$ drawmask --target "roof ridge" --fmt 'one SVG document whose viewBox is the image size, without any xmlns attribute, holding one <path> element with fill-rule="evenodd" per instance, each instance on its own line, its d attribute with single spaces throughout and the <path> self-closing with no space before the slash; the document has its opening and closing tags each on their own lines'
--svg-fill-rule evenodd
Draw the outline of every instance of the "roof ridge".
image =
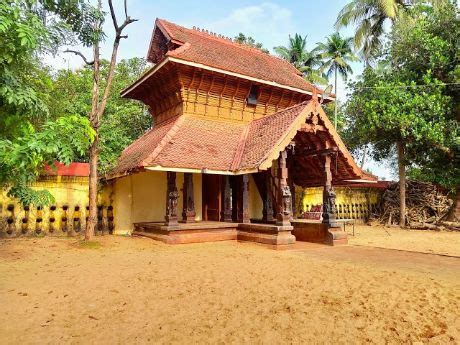
<svg viewBox="0 0 460 345">
<path fill-rule="evenodd" d="M 141 161 L 141 165 L 145 166 L 149 164 L 147 163 L 152 161 L 159 155 L 166 145 L 174 136 L 177 132 L 180 126 L 184 120 L 184 115 L 178 115 L 178 116 L 172 119 L 171 122 L 176 122 L 172 125 L 172 126 L 167 132 L 152 152 L 151 154 L 150 154 L 145 158 Z M 162 123 L 169 124 L 170 122 L 170 121 L 166 121 Z"/>
<path fill-rule="evenodd" d="M 240 166 L 247 140 L 251 125 L 252 121 L 246 125 L 241 134 L 240 139 L 237 146 L 230 168 L 230 170 L 237 170 Z"/>
<path fill-rule="evenodd" d="M 235 45 L 241 48 L 249 50 L 259 54 L 268 55 L 272 57 L 280 60 L 295 68 L 291 63 L 286 60 L 279 57 L 268 52 L 268 53 L 263 52 L 262 50 L 256 47 L 251 46 L 247 44 L 241 43 L 229 37 L 219 34 L 214 35 L 208 30 L 202 31 L 197 27 L 193 26 L 192 28 L 188 28 L 172 22 L 162 19 L 157 19 L 160 21 L 172 25 L 176 26 L 200 35 L 204 37 L 217 40 L 223 43 L 231 45 Z M 173 36 L 167 28 L 165 28 L 170 36 L 173 37 Z"/>
<path fill-rule="evenodd" d="M 339 151 L 344 157 L 344 158 L 350 165 L 356 174 L 362 177 L 367 174 L 358 166 L 353 158 L 350 153 L 347 147 L 338 133 L 334 126 L 321 106 L 317 112 L 318 118 L 322 120 L 325 128 L 327 129 L 339 150 Z"/>
<path fill-rule="evenodd" d="M 273 149 L 265 154 L 260 160 L 257 165 L 260 167 L 261 165 L 272 157 L 272 158 L 279 155 L 279 147 L 285 143 L 283 149 L 289 144 L 286 142 L 288 137 L 294 130 L 298 125 L 299 119 L 305 121 L 306 117 L 308 116 L 307 107 L 313 105 L 311 101 L 307 101 L 297 104 L 305 107 L 299 113 L 289 126 L 279 138 L 273 147 Z M 289 138 L 289 141 L 291 141 L 297 132 L 296 129 L 294 135 L 292 138 Z"/>
</svg>

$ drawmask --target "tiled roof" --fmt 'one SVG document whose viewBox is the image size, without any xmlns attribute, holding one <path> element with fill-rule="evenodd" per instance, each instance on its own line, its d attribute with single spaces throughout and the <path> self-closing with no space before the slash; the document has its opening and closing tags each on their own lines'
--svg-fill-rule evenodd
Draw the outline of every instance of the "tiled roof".
<svg viewBox="0 0 460 345">
<path fill-rule="evenodd" d="M 301 113 L 306 107 L 307 102 L 304 102 L 269 116 L 251 122 L 247 139 L 245 145 L 242 159 L 240 165 L 240 169 L 248 169 L 259 165 L 267 156 L 280 140 L 284 139 L 290 128 Z"/>
<path fill-rule="evenodd" d="M 138 169 L 150 166 L 160 166 L 164 168 L 173 168 L 224 171 L 237 171 L 243 169 L 257 168 L 257 164 L 261 161 L 283 135 L 307 104 L 303 103 L 248 124 L 239 122 L 226 122 L 190 115 L 182 115 L 166 122 L 148 131 L 123 151 L 117 166 L 109 175 L 113 177 L 125 174 Z"/>
<path fill-rule="evenodd" d="M 165 55 L 190 62 L 197 63 L 235 73 L 271 82 L 275 82 L 279 84 L 307 91 L 312 91 L 313 86 L 301 76 L 301 73 L 290 63 L 282 59 L 263 52 L 258 49 L 207 33 L 194 29 L 189 29 L 167 21 L 162 19 L 156 19 L 156 26 L 170 39 L 179 47 L 168 51 Z"/>
<path fill-rule="evenodd" d="M 109 179 L 128 174 L 134 171 L 148 167 L 153 169 L 166 170 L 188 169 L 199 172 L 207 170 L 225 174 L 244 173 L 267 169 L 278 156 L 281 151 L 292 141 L 307 118 L 311 117 L 312 112 L 316 113 L 326 128 L 329 138 L 338 148 L 342 156 L 340 165 L 344 167 L 345 174 L 342 179 L 374 179 L 361 171 L 354 161 L 323 111 L 317 109 L 313 101 L 302 103 L 249 123 L 230 122 L 192 115 L 182 115 L 174 118 L 150 130 L 124 150 L 115 169 L 108 174 Z"/>
<path fill-rule="evenodd" d="M 187 115 L 182 115 L 148 131 L 123 151 L 117 166 L 109 175 L 113 177 L 126 174 L 134 170 L 150 166 L 160 166 L 165 168 L 202 169 L 225 171 L 230 171 L 240 138 L 247 124 L 232 122 L 222 122 L 204 118 Z"/>
</svg>

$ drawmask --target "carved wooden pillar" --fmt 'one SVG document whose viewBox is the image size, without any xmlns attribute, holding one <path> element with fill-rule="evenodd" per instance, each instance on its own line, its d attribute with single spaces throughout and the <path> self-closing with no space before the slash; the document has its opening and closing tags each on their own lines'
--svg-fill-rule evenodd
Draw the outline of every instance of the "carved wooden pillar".
<svg viewBox="0 0 460 345">
<path fill-rule="evenodd" d="M 277 225 L 285 226 L 286 225 L 290 225 L 290 221 L 292 214 L 292 202 L 290 189 L 287 182 L 288 174 L 288 170 L 286 165 L 287 151 L 285 150 L 280 153 L 278 161 L 278 180 L 279 178 L 278 187 L 278 198 L 279 202 L 277 214 Z"/>
<path fill-rule="evenodd" d="M 191 173 L 184 173 L 183 194 L 183 205 L 182 218 L 182 222 L 187 223 L 194 222 L 196 214 L 195 210 L 194 199 L 193 176 Z"/>
<path fill-rule="evenodd" d="M 226 175 L 225 177 L 224 175 L 224 188 L 223 207 L 221 217 L 221 221 L 226 222 L 232 222 L 232 191 L 230 183 L 230 176 Z"/>
<path fill-rule="evenodd" d="M 264 221 L 272 221 L 274 220 L 273 211 L 273 206 L 271 192 L 272 194 L 272 188 L 270 178 L 270 171 L 266 171 L 265 174 L 265 193 L 263 203 L 263 210 L 262 212 Z"/>
<path fill-rule="evenodd" d="M 249 175 L 245 173 L 242 177 L 242 215 L 241 219 L 242 223 L 250 223 L 249 206 Z"/>
<path fill-rule="evenodd" d="M 321 221 L 329 227 L 337 227 L 341 226 L 336 222 L 336 208 L 335 201 L 336 195 L 332 187 L 331 161 L 331 153 L 325 153 L 323 156 L 324 169 L 323 173 L 324 173 L 323 203 L 323 210 L 322 214 L 323 220 Z"/>
<path fill-rule="evenodd" d="M 171 172 L 167 171 L 167 182 L 166 205 L 166 211 L 165 220 L 167 226 L 177 226 L 178 224 L 177 207 L 179 195 L 176 185 L 176 172 Z"/>
</svg>

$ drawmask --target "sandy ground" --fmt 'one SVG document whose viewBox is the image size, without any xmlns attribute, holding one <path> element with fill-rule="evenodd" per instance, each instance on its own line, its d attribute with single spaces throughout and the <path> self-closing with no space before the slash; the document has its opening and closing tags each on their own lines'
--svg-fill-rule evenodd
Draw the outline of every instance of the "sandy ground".
<svg viewBox="0 0 460 345">
<path fill-rule="evenodd" d="M 435 253 L 460 257 L 460 232 L 437 231 L 417 230 L 411 230 L 396 228 L 392 228 L 380 226 L 369 226 L 357 225 L 355 228 L 355 236 L 349 236 L 349 243 L 353 245 L 359 245 L 370 246 L 393 249 L 405 250 L 429 253 Z M 347 226 L 347 231 L 350 235 L 352 231 L 351 226 Z"/>
<path fill-rule="evenodd" d="M 7 240 L 0 240 L 0 344 L 53 343 L 92 343 L 107 344 L 156 342 L 161 343 L 387 343 L 427 342 L 441 344 L 460 343 L 460 259 L 449 257 L 356 246 L 330 247 L 311 244 L 298 251 L 275 251 L 251 244 L 239 244 L 233 242 L 168 246 L 149 239 L 106 236 L 98 239 L 103 245 L 98 249 L 83 249 L 74 244 L 75 240 L 54 238 Z"/>
</svg>

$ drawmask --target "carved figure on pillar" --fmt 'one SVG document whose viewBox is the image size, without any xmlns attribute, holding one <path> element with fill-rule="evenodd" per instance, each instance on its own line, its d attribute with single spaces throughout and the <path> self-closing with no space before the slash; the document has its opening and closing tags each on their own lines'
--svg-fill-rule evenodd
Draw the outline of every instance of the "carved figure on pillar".
<svg viewBox="0 0 460 345">
<path fill-rule="evenodd" d="M 280 154 L 278 161 L 278 177 L 279 181 L 278 186 L 278 202 L 277 225 L 283 226 L 290 225 L 290 221 L 292 214 L 292 202 L 290 189 L 287 183 L 288 175 L 288 170 L 286 164 L 287 153 L 285 149 Z"/>
<path fill-rule="evenodd" d="M 178 225 L 177 207 L 178 203 L 179 194 L 176 185 L 176 173 L 167 171 L 167 189 L 166 210 L 166 214 L 165 218 L 167 226 L 173 226 Z"/>
<path fill-rule="evenodd" d="M 324 153 L 323 159 L 324 165 L 324 177 L 323 200 L 323 212 L 322 216 L 323 220 L 322 222 L 328 226 L 328 228 L 337 227 L 341 226 L 336 222 L 336 207 L 335 203 L 336 195 L 332 187 L 332 176 L 330 167 L 331 163 L 331 153 Z"/>
<path fill-rule="evenodd" d="M 182 221 L 186 223 L 193 222 L 195 221 L 196 212 L 195 211 L 194 199 L 193 176 L 191 173 L 184 173 L 183 196 L 183 204 Z"/>
<path fill-rule="evenodd" d="M 282 202 L 283 206 L 282 208 L 283 216 L 290 216 L 292 213 L 292 201 L 291 197 L 292 197 L 290 189 L 290 187 L 286 185 L 287 186 L 282 187 Z"/>
<path fill-rule="evenodd" d="M 225 176 L 224 179 L 224 189 L 223 208 L 221 218 L 222 222 L 232 222 L 232 190 L 230 184 L 230 176 Z"/>
</svg>

